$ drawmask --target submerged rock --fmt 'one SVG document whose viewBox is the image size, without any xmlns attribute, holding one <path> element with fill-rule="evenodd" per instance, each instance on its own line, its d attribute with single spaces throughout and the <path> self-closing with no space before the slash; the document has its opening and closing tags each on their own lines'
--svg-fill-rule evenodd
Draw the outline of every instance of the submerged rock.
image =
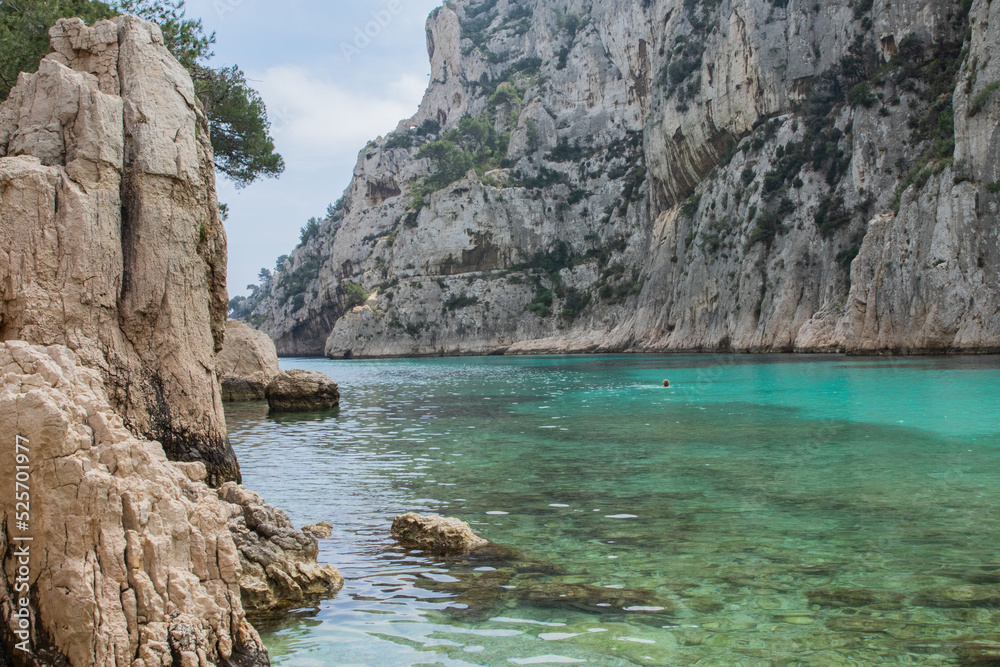
<svg viewBox="0 0 1000 667">
<path fill-rule="evenodd" d="M 303 527 L 302 531 L 310 534 L 319 539 L 328 539 L 332 537 L 333 525 L 328 522 L 320 522 L 317 524 Z"/>
<path fill-rule="evenodd" d="M 918 594 L 913 600 L 914 604 L 922 606 L 947 608 L 954 607 L 987 607 L 994 608 L 1000 606 L 1000 585 L 982 585 L 973 584 L 965 585 L 940 587 L 926 590 Z"/>
<path fill-rule="evenodd" d="M 268 504 L 255 492 L 229 482 L 219 490 L 219 497 L 237 508 L 229 517 L 229 528 L 239 552 L 239 558 L 243 573 L 239 581 L 244 606 L 250 611 L 264 613 L 336 593 L 343 585 L 343 578 L 334 567 L 317 565 L 318 543 L 315 535 L 296 530 L 285 512 Z"/>
<path fill-rule="evenodd" d="M 1000 642 L 994 641 L 977 641 L 963 644 L 957 647 L 957 652 L 959 663 L 964 667 L 981 666 L 996 666 L 1000 665 Z"/>
<path fill-rule="evenodd" d="M 836 608 L 855 607 L 864 607 L 882 610 L 899 609 L 906 596 L 904 594 L 863 589 L 855 589 L 840 588 L 808 591 L 806 595 L 810 604 Z"/>
<path fill-rule="evenodd" d="M 683 601 L 686 607 L 703 614 L 713 614 L 722 611 L 725 607 L 723 602 L 707 596 L 696 596 Z"/>
<path fill-rule="evenodd" d="M 235 320 L 227 320 L 226 335 L 224 346 L 217 356 L 217 372 L 220 377 L 223 402 L 231 402 L 266 401 L 266 388 L 281 372 L 274 344 L 267 335 Z"/>
<path fill-rule="evenodd" d="M 436 516 L 427 516 L 411 513 L 395 517 L 390 532 L 404 547 L 422 549 L 434 554 L 447 555 L 462 555 L 490 544 L 490 542 L 474 533 L 469 524 L 458 519 Z"/>
<path fill-rule="evenodd" d="M 340 405 L 340 393 L 337 383 L 324 374 L 314 371 L 296 369 L 281 374 L 272 380 L 266 389 L 266 395 L 270 408 L 273 412 L 299 412 L 328 411 Z"/>
<path fill-rule="evenodd" d="M 392 528 L 392 535 L 408 548 L 422 549 L 435 556 L 450 556 L 449 580 L 420 579 L 418 586 L 450 595 L 452 604 L 445 610 L 449 615 L 464 621 L 481 621 L 497 615 L 508 605 L 526 605 L 542 608 L 570 609 L 598 614 L 675 615 L 679 610 L 678 603 L 649 590 L 606 587 L 580 582 L 561 567 L 552 563 L 531 558 L 514 549 L 488 541 L 474 533 L 468 524 L 457 519 L 437 516 L 424 516 L 410 513 L 395 518 Z"/>
</svg>

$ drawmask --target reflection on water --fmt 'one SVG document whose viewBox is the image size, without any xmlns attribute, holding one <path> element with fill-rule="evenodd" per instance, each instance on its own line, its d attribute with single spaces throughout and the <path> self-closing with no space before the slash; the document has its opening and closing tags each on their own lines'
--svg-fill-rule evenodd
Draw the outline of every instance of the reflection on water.
<svg viewBox="0 0 1000 667">
<path fill-rule="evenodd" d="M 265 404 L 228 407 L 229 431 L 247 482 L 301 525 L 327 520 L 336 526 L 333 539 L 321 541 L 321 559 L 339 566 L 348 583 L 336 598 L 261 626 L 277 665 L 506 665 L 510 664 L 669 665 L 958 665 L 989 656 L 987 642 L 1000 642 L 1000 526 L 995 519 L 1000 493 L 1000 359 L 875 360 L 811 357 L 670 357 L 444 359 L 376 361 L 289 360 L 284 366 L 319 369 L 339 380 L 344 400 L 339 413 L 268 418 Z M 398 548 L 388 535 L 393 516 L 409 511 L 455 515 L 504 548 L 473 559 L 437 559 Z"/>
</svg>

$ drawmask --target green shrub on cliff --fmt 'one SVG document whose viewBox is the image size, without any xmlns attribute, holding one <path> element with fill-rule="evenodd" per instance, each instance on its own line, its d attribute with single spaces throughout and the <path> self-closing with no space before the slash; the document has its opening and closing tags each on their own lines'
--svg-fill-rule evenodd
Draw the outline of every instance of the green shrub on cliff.
<svg viewBox="0 0 1000 667">
<path fill-rule="evenodd" d="M 344 283 L 345 303 L 345 310 L 349 310 L 353 308 L 364 304 L 371 295 L 361 285 L 351 282 Z"/>
<path fill-rule="evenodd" d="M 460 120 L 458 127 L 446 133 L 442 137 L 423 146 L 417 153 L 417 158 L 430 159 L 434 172 L 412 189 L 410 195 L 409 213 L 404 221 L 411 227 L 416 224 L 416 213 L 422 209 L 428 195 L 464 178 L 470 170 L 475 170 L 481 177 L 488 171 L 498 167 L 506 152 L 510 137 L 508 133 L 498 133 L 490 122 L 485 120 L 466 117 Z"/>
</svg>

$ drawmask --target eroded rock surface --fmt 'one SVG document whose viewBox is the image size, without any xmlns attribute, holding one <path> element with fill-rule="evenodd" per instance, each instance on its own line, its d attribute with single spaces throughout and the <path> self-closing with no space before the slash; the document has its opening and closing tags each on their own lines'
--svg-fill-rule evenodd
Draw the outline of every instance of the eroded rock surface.
<svg viewBox="0 0 1000 667">
<path fill-rule="evenodd" d="M 229 402 L 265 401 L 267 385 L 281 373 L 274 344 L 267 335 L 235 320 L 227 320 L 225 343 L 217 358 L 217 372 L 220 378 L 222 390 L 222 401 Z"/>
<path fill-rule="evenodd" d="M 266 396 L 272 412 L 305 412 L 330 410 L 337 407 L 340 402 L 339 386 L 328 376 L 319 372 L 300 369 L 294 369 L 287 372 L 282 373 L 271 381 L 266 390 Z"/>
<path fill-rule="evenodd" d="M 427 516 L 411 513 L 397 516 L 392 523 L 391 534 L 405 547 L 425 550 L 431 553 L 445 555 L 457 555 L 466 554 L 476 549 L 490 545 L 489 541 L 475 534 L 468 523 L 455 518 L 436 516 Z"/>
<path fill-rule="evenodd" d="M 0 419 L 1 509 L 0 645 L 15 667 L 38 665 L 206 666 L 258 667 L 270 661 L 244 610 L 295 603 L 337 591 L 341 580 L 335 569 L 316 565 L 316 538 L 294 530 L 287 516 L 239 485 L 239 468 L 227 438 L 215 361 L 225 333 L 226 238 L 219 218 L 207 122 L 196 101 L 190 77 L 165 48 L 159 27 L 134 18 L 120 18 L 87 27 L 78 20 L 61 20 L 51 31 L 53 52 L 32 75 L 23 74 L 0 110 Z M 13 616 L 23 596 L 30 604 L 30 655 L 10 650 L 20 639 Z M 30 521 L 16 515 L 16 480 L 31 486 Z M 23 564 L 17 550 L 31 536 L 31 563 Z M 15 444 L 23 438 L 29 453 L 18 460 Z M 31 590 L 15 590 L 24 574 Z"/>
<path fill-rule="evenodd" d="M 207 474 L 203 463 L 169 463 L 160 444 L 135 438 L 108 403 L 101 374 L 80 364 L 74 352 L 60 346 L 44 348 L 21 342 L 0 343 L 0 439 L 10 446 L 0 447 L 0 464 L 6 472 L 16 470 L 14 439 L 22 438 L 30 461 L 31 517 L 27 531 L 15 522 L 13 476 L 5 473 L 0 499 L 4 512 L 0 541 L 4 577 L 0 577 L 3 645 L 14 646 L 9 621 L 15 610 L 15 583 L 17 537 L 30 537 L 31 635 L 28 641 L 39 655 L 24 663 L 25 654 L 13 653 L 15 664 L 126 665 L 131 667 L 228 665 L 254 667 L 270 664 L 256 631 L 246 620 L 239 588 L 244 571 L 229 523 L 239 508 L 225 502 L 203 482 Z"/>
<path fill-rule="evenodd" d="M 317 565 L 318 543 L 314 534 L 296 530 L 285 512 L 268 504 L 255 492 L 232 483 L 226 483 L 219 492 L 220 497 L 239 509 L 230 516 L 229 527 L 239 551 L 242 575 L 239 581 L 243 603 L 249 611 L 260 613 L 270 612 L 335 593 L 343 586 L 343 578 L 334 567 Z"/>
<path fill-rule="evenodd" d="M 224 341 L 226 308 L 226 237 L 218 211 L 208 124 L 197 103 L 191 78 L 165 47 L 159 27 L 135 18 L 122 17 L 88 27 L 77 19 L 60 21 L 51 31 L 54 52 L 42 62 L 36 74 L 22 74 L 0 113 L 0 341 L 24 340 L 41 345 L 64 345 L 75 351 L 87 365 L 100 370 L 112 405 L 134 432 L 161 442 L 171 460 L 205 462 L 211 484 L 240 480 L 238 464 L 227 439 L 215 358 Z"/>
</svg>

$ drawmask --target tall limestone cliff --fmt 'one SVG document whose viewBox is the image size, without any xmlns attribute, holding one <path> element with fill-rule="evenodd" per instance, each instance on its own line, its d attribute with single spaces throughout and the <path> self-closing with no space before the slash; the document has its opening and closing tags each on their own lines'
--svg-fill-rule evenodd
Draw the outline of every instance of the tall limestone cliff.
<svg viewBox="0 0 1000 667">
<path fill-rule="evenodd" d="M 239 479 L 239 468 L 227 438 L 214 354 L 222 347 L 226 320 L 226 237 L 217 208 L 212 155 L 206 120 L 197 103 L 191 78 L 165 47 L 158 28 L 137 19 L 122 18 L 88 27 L 80 20 L 61 20 L 51 31 L 53 51 L 34 74 L 22 74 L 0 112 L 0 341 L 23 340 L 42 345 L 65 345 L 75 351 L 87 365 L 101 370 L 111 402 L 133 431 L 160 442 L 173 460 L 206 462 L 213 484 Z"/>
<path fill-rule="evenodd" d="M 79 20 L 62 20 L 50 32 L 53 50 L 34 75 L 23 74 L 0 112 L 0 665 L 15 667 L 164 666 L 266 667 L 270 660 L 246 613 L 307 604 L 338 591 L 344 580 L 332 566 L 319 567 L 317 538 L 296 530 L 288 516 L 236 482 L 240 472 L 226 436 L 217 369 L 225 328 L 226 239 L 218 214 L 211 145 L 190 77 L 164 46 L 159 27 L 131 16 L 86 26 Z"/>
<path fill-rule="evenodd" d="M 1000 351 L 998 247 L 1000 76 L 1000 8 L 985 0 L 855 0 L 843 3 L 748 0 L 456 0 L 433 12 L 426 27 L 433 78 L 417 114 L 362 150 L 350 187 L 326 218 L 305 228 L 302 243 L 250 300 L 246 318 L 272 336 L 280 353 L 374 356 L 563 351 L 684 350 L 914 352 Z"/>
</svg>

